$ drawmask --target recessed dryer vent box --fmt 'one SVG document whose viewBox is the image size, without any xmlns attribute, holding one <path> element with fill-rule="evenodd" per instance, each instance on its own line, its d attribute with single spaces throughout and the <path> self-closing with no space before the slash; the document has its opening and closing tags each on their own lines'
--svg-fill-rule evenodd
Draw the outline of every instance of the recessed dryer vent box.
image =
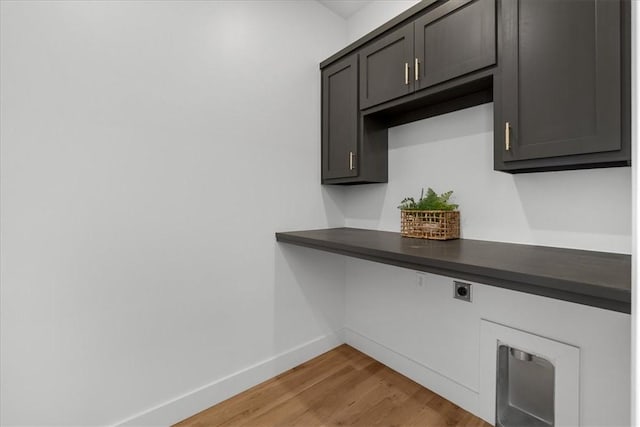
<svg viewBox="0 0 640 427">
<path fill-rule="evenodd" d="M 496 375 L 496 427 L 554 427 L 554 394 L 555 372 L 553 364 L 544 358 L 506 345 L 499 345 L 498 350 L 498 363 Z"/>
</svg>

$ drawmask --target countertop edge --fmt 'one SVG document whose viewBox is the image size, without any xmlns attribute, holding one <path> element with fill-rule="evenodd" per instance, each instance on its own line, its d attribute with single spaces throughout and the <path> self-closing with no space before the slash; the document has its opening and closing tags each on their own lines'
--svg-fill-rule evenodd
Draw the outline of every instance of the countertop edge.
<svg viewBox="0 0 640 427">
<path fill-rule="evenodd" d="M 467 280 L 512 290 L 576 303 L 629 314 L 631 310 L 631 290 L 608 288 L 595 285 L 522 273 L 518 273 L 460 263 L 455 263 L 424 257 L 415 257 L 404 254 L 346 245 L 340 242 L 332 242 L 290 234 L 296 232 L 276 232 L 276 241 L 334 253 L 414 270 L 423 271 L 459 279 Z M 580 292 L 575 291 L 576 287 L 580 288 Z"/>
</svg>

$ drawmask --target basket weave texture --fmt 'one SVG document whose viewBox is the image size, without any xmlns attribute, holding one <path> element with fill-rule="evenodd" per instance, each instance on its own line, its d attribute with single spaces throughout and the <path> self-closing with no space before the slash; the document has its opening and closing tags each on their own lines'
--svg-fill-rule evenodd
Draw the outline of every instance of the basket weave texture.
<svg viewBox="0 0 640 427">
<path fill-rule="evenodd" d="M 401 235 L 407 237 L 438 240 L 445 240 L 456 239 L 460 237 L 460 211 L 430 210 L 401 210 Z"/>
</svg>

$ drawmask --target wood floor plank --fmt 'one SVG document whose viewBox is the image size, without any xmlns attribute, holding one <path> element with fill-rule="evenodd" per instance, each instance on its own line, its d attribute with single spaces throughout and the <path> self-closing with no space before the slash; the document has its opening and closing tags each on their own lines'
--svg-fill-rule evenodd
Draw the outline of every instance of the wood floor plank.
<svg viewBox="0 0 640 427">
<path fill-rule="evenodd" d="M 490 425 L 436 394 L 347 345 L 343 345 L 332 350 L 191 417 L 177 424 L 178 427 L 211 427 L 251 426 L 262 427 L 299 426 L 309 427 L 318 426 L 453 426 L 486 427 Z"/>
<path fill-rule="evenodd" d="M 271 379 L 216 405 L 216 411 L 205 411 L 191 418 L 197 417 L 197 422 L 202 422 L 206 424 L 192 424 L 192 418 L 185 420 L 176 426 L 187 426 L 198 427 L 206 425 L 225 426 L 231 426 L 241 424 L 266 412 L 277 406 L 292 396 L 301 392 L 330 376 L 347 366 L 358 368 L 371 363 L 371 358 L 346 346 L 341 346 L 331 351 L 319 356 L 311 361 L 302 364 Z"/>
<path fill-rule="evenodd" d="M 401 404 L 396 406 L 383 416 L 379 424 L 389 426 L 404 426 L 411 425 L 411 420 L 424 408 L 430 400 L 437 397 L 437 395 L 428 389 L 422 387 L 418 390 Z"/>
<path fill-rule="evenodd" d="M 376 403 L 381 399 L 380 395 L 382 395 L 377 374 L 384 366 L 372 360 L 372 364 L 361 370 L 357 377 L 353 377 L 351 382 L 347 383 L 343 383 L 340 387 L 331 392 L 332 400 L 330 406 L 326 401 L 320 405 L 311 406 L 305 415 L 296 420 L 301 425 L 309 425 L 304 423 L 311 413 L 317 414 L 322 419 L 324 424 L 353 425 L 353 421 L 348 420 L 348 415 L 363 413 L 372 405 Z"/>
<path fill-rule="evenodd" d="M 387 385 L 376 375 L 381 371 L 373 372 L 369 371 L 371 376 L 365 381 L 358 385 L 356 389 L 353 391 L 352 396 L 345 396 L 342 409 L 336 411 L 326 419 L 326 425 L 336 425 L 353 426 L 362 424 L 362 419 L 385 398 L 388 393 Z M 387 370 L 384 366 L 376 362 L 375 367 Z"/>
<path fill-rule="evenodd" d="M 317 384 L 317 387 L 311 387 L 296 395 L 277 408 L 253 420 L 258 425 L 305 425 L 300 420 L 308 417 L 310 412 L 324 418 L 332 412 L 336 410 L 336 406 L 344 402 L 345 393 L 359 383 L 370 379 L 371 373 L 365 369 L 356 370 L 351 367 L 345 367 L 344 369 L 334 374 Z"/>
</svg>

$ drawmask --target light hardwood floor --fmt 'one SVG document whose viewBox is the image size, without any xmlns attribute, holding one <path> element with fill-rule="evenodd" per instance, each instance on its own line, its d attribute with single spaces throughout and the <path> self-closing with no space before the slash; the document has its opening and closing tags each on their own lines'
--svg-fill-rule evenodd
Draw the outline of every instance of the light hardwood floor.
<svg viewBox="0 0 640 427">
<path fill-rule="evenodd" d="M 401 426 L 459 426 L 486 427 L 490 425 L 436 394 L 347 345 L 332 350 L 185 420 L 175 425 L 180 427 L 231 426 Z"/>
</svg>

